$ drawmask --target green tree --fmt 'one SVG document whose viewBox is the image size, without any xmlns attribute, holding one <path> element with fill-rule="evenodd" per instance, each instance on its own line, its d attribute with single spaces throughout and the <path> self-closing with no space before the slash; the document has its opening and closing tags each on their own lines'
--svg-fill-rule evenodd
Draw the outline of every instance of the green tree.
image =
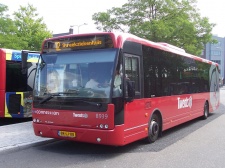
<svg viewBox="0 0 225 168">
<path fill-rule="evenodd" d="M 205 44 L 209 42 L 213 43 L 217 42 L 213 40 L 211 31 L 215 24 L 209 22 L 208 17 L 201 17 L 200 13 L 196 6 L 196 0 L 128 0 L 121 8 L 115 7 L 104 12 L 95 13 L 92 18 L 95 22 L 97 29 L 105 31 L 117 31 L 128 32 L 143 38 L 151 40 L 157 42 L 165 42 L 179 47 L 184 49 L 188 52 L 197 55 L 199 55 L 204 47 L 204 43 Z"/>
<path fill-rule="evenodd" d="M 21 47 L 23 49 L 34 50 L 38 51 L 41 49 L 42 43 L 44 39 L 52 36 L 52 32 L 48 31 L 45 23 L 43 23 L 43 17 L 39 17 L 37 12 L 36 8 L 29 4 L 28 5 L 27 7 L 20 6 L 20 9 L 16 12 L 14 12 L 14 21 L 16 28 L 17 26 L 17 31 L 15 32 L 16 36 L 20 38 L 20 40 L 24 42 Z"/>
<path fill-rule="evenodd" d="M 17 37 L 15 33 L 17 29 L 13 21 L 8 14 L 6 14 L 8 11 L 8 7 L 2 4 L 0 4 L 0 48 L 7 48 L 20 49 L 21 40 Z"/>
</svg>

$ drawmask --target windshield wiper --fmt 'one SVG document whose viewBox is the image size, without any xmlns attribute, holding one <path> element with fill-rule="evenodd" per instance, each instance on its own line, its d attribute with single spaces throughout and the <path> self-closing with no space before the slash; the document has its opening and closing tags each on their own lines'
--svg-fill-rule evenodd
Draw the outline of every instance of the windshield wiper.
<svg viewBox="0 0 225 168">
<path fill-rule="evenodd" d="M 72 89 L 74 90 L 68 90 L 71 92 L 59 92 L 50 94 L 48 93 L 44 93 L 47 95 L 49 95 L 38 103 L 40 104 L 43 104 L 48 101 L 52 99 L 53 97 L 60 96 L 68 94 L 78 94 L 78 90 Z M 86 103 L 90 105 L 92 105 L 96 106 L 100 108 L 102 105 L 103 104 L 99 103 L 87 101 L 83 99 L 74 99 L 74 101 L 78 101 Z"/>
<path fill-rule="evenodd" d="M 102 105 L 101 103 L 92 102 L 81 99 L 74 99 L 74 101 L 78 101 L 86 103 L 90 105 L 92 105 L 96 106 L 100 108 Z"/>
<path fill-rule="evenodd" d="M 52 99 L 53 97 L 60 96 L 68 94 L 78 94 L 78 91 L 77 90 L 73 90 L 73 92 L 60 92 L 49 94 L 47 94 L 49 95 L 38 103 L 41 104 L 42 104 Z"/>
</svg>

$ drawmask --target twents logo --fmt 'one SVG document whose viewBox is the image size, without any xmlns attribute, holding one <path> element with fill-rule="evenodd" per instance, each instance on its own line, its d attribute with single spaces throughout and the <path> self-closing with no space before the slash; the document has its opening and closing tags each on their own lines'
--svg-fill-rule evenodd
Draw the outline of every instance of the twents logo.
<svg viewBox="0 0 225 168">
<path fill-rule="evenodd" d="M 73 117 L 78 118 L 88 118 L 88 114 L 85 113 L 85 114 L 80 113 L 80 114 L 73 113 Z"/>
<path fill-rule="evenodd" d="M 191 108 L 192 106 L 192 97 L 191 96 L 188 98 L 182 99 L 179 97 L 177 98 L 178 102 L 178 109 L 189 108 L 187 107 Z"/>
</svg>

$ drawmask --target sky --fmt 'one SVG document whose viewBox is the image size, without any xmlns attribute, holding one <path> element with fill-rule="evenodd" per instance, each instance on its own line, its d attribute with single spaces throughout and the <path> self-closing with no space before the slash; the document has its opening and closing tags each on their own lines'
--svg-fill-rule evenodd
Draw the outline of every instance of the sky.
<svg viewBox="0 0 225 168">
<path fill-rule="evenodd" d="M 94 23 L 92 20 L 92 14 L 99 12 L 105 12 L 113 7 L 120 7 L 129 0 L 53 0 L 0 0 L 0 4 L 1 3 L 8 6 L 10 14 L 13 12 L 18 10 L 20 6 L 27 6 L 28 3 L 33 5 L 37 10 L 37 12 L 41 18 L 43 16 L 44 22 L 47 26 L 48 30 L 50 30 L 53 34 L 64 33 L 68 32 L 70 27 L 73 26 L 74 30 L 74 33 L 81 33 L 94 32 L 99 31 L 95 27 Z M 198 0 L 197 8 L 199 8 L 201 15 L 209 18 L 210 23 L 214 23 L 217 25 L 213 29 L 212 33 L 221 37 L 225 37 L 225 11 L 224 9 L 223 0 Z M 88 25 L 84 25 L 85 22 Z"/>
</svg>

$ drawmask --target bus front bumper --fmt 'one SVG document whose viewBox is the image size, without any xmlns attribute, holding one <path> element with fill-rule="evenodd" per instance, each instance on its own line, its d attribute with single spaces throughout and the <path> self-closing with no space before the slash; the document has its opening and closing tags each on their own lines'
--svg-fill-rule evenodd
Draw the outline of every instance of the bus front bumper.
<svg viewBox="0 0 225 168">
<path fill-rule="evenodd" d="M 35 135 L 38 136 L 51 138 L 67 140 L 83 142 L 98 144 L 106 145 L 121 146 L 127 144 L 124 139 L 124 127 L 123 125 L 115 126 L 114 130 L 109 130 L 103 129 L 105 130 L 97 129 L 82 128 L 78 128 L 63 126 L 58 126 L 45 124 L 35 123 L 33 121 L 33 127 Z"/>
</svg>

